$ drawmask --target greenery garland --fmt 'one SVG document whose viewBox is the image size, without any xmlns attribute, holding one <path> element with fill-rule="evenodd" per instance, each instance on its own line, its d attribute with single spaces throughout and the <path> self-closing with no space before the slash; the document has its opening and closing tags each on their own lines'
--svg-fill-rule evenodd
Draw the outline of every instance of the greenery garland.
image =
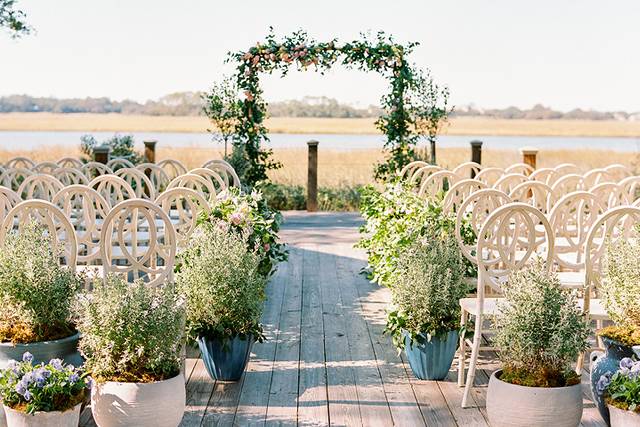
<svg viewBox="0 0 640 427">
<path fill-rule="evenodd" d="M 245 96 L 228 104 L 228 96 L 218 95 L 215 89 L 204 98 L 208 104 L 205 108 L 205 112 L 213 122 L 217 122 L 218 115 L 228 120 L 230 112 L 238 111 L 233 132 L 234 158 L 238 162 L 238 151 L 242 152 L 240 158 L 245 163 L 243 181 L 250 186 L 267 179 L 267 171 L 282 166 L 271 158 L 272 150 L 263 148 L 263 144 L 269 140 L 264 123 L 267 107 L 260 84 L 259 74 L 279 71 L 284 77 L 293 65 L 299 70 L 313 69 L 322 73 L 338 62 L 348 68 L 363 71 L 375 71 L 385 76 L 390 82 L 391 92 L 381 98 L 381 105 L 385 112 L 376 122 L 376 127 L 386 135 L 385 149 L 387 153 L 386 161 L 377 165 L 375 173 L 376 178 L 384 180 L 408 163 L 418 158 L 415 147 L 421 135 L 430 135 L 432 131 L 428 124 L 428 118 L 436 117 L 436 129 L 440 127 L 450 111 L 447 107 L 448 89 L 442 89 L 433 83 L 429 75 L 415 69 L 408 63 L 406 58 L 418 44 L 414 42 L 403 45 L 395 42 L 392 37 L 379 31 L 374 38 L 363 35 L 362 39 L 340 44 L 336 38 L 326 43 L 312 40 L 303 29 L 278 41 L 272 27 L 264 42 L 259 42 L 246 51 L 230 52 L 227 60 L 237 63 L 233 87 Z M 431 158 L 435 162 L 435 151 Z M 437 103 L 444 101 L 442 107 Z M 425 97 L 425 88 L 429 95 Z"/>
</svg>

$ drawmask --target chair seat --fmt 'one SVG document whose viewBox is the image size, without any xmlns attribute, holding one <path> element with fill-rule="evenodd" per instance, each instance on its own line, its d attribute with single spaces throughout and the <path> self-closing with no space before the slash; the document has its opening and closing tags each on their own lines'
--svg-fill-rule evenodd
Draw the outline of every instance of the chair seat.
<svg viewBox="0 0 640 427">
<path fill-rule="evenodd" d="M 564 271 L 566 272 L 558 272 L 557 274 L 563 287 L 575 289 L 579 289 L 584 287 L 585 281 L 585 272 Z"/>
<path fill-rule="evenodd" d="M 590 304 L 589 317 L 594 320 L 610 320 L 604 308 L 600 299 L 590 299 Z M 483 315 L 493 315 L 497 314 L 499 303 L 505 304 L 504 298 L 485 298 L 484 300 Z M 459 302 L 462 309 L 472 315 L 477 316 L 478 312 L 477 298 L 462 298 Z M 577 302 L 578 307 L 582 310 L 584 306 L 584 299 L 580 298 Z"/>
<path fill-rule="evenodd" d="M 590 299 L 589 317 L 594 320 L 610 320 L 610 319 L 600 299 Z M 578 306 L 582 309 L 584 306 L 584 300 L 579 298 L 578 302 Z"/>
</svg>

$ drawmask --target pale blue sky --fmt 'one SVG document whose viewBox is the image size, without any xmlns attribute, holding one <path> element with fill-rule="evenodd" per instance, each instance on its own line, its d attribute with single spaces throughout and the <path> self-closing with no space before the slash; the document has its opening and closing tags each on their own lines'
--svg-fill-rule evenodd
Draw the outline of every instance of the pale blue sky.
<svg viewBox="0 0 640 427">
<path fill-rule="evenodd" d="M 439 82 L 449 84 L 454 104 L 474 103 L 483 107 L 530 106 L 538 102 L 564 110 L 576 107 L 615 110 L 640 111 L 640 1 L 498 0 L 436 1 L 426 0 L 310 1 L 94 0 L 19 0 L 18 5 L 28 13 L 29 20 L 38 33 L 15 41 L 0 33 L 0 95 L 19 93 L 65 97 L 104 96 L 145 100 L 175 91 L 202 90 L 232 68 L 223 64 L 228 50 L 243 50 L 264 38 L 271 24 L 282 35 L 303 27 L 316 39 L 353 39 L 363 30 L 383 30 L 400 40 L 421 42 L 411 58 L 419 66 L 430 67 Z M 386 90 L 386 82 L 380 76 L 337 68 L 324 77 L 312 72 L 290 74 L 287 78 L 264 77 L 265 95 L 270 100 L 298 98 L 304 95 L 327 95 L 349 103 L 374 104 Z"/>
</svg>

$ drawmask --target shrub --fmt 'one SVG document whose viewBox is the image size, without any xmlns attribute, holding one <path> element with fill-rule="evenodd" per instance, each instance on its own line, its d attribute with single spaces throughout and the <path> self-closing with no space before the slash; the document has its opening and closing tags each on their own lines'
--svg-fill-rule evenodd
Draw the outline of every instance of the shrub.
<svg viewBox="0 0 640 427">
<path fill-rule="evenodd" d="M 0 371 L 0 396 L 4 405 L 31 414 L 37 411 L 43 411 L 47 412 L 68 410 L 83 402 L 87 391 L 90 387 L 90 381 L 84 373 L 71 365 L 66 365 L 59 359 L 52 359 L 47 363 L 32 365 L 33 357 L 30 353 L 25 352 L 21 363 L 14 360 L 9 361 L 6 368 Z"/>
<path fill-rule="evenodd" d="M 142 163 L 145 161 L 145 157 L 136 152 L 134 148 L 134 142 L 133 135 L 127 135 L 121 136 L 117 134 L 111 138 L 100 143 L 91 135 L 85 135 L 81 136 L 81 152 L 86 156 L 84 160 L 87 161 L 93 161 L 94 157 L 94 150 L 97 146 L 106 145 L 110 147 L 110 154 L 111 158 L 123 158 L 133 163 L 134 165 Z"/>
<path fill-rule="evenodd" d="M 203 224 L 193 236 L 188 248 L 180 254 L 180 269 L 176 276 L 176 280 L 181 293 L 186 296 L 187 306 L 187 336 L 194 340 L 202 336 L 218 338 L 224 341 L 239 335 L 243 337 L 250 335 L 262 341 L 262 328 L 259 322 L 262 312 L 262 305 L 264 298 L 265 277 L 260 271 L 260 256 L 255 252 L 247 249 L 246 239 L 239 235 L 228 231 L 228 225 L 222 221 L 217 224 Z"/>
<path fill-rule="evenodd" d="M 640 344 L 640 266 L 638 262 L 640 258 L 640 244 L 624 241 L 607 244 L 607 251 L 604 258 L 602 285 L 600 289 L 602 303 L 610 317 L 616 324 L 616 326 L 606 328 L 598 333 L 631 345 Z"/>
<path fill-rule="evenodd" d="M 257 191 L 247 194 L 236 188 L 232 187 L 215 199 L 212 205 L 210 214 L 203 212 L 198 222 L 202 224 L 207 223 L 216 225 L 221 221 L 227 224 L 230 231 L 244 236 L 249 250 L 257 253 L 260 257 L 260 272 L 265 276 L 269 276 L 274 270 L 277 263 L 287 259 L 287 254 L 284 244 L 279 243 L 278 233 L 282 219 L 282 214 L 269 208 L 261 193 Z"/>
<path fill-rule="evenodd" d="M 403 330 L 411 336 L 411 342 L 423 343 L 435 336 L 444 336 L 449 332 L 459 328 L 460 310 L 459 300 L 467 295 L 468 287 L 465 283 L 465 266 L 456 241 L 446 236 L 437 236 L 413 243 L 401 256 L 398 265 L 398 277 L 392 289 L 392 294 L 395 311 L 390 312 L 387 323 L 387 331 L 393 335 L 394 344 L 401 350 L 404 346 Z"/>
<path fill-rule="evenodd" d="M 268 205 L 273 209 L 280 210 L 305 210 L 307 203 L 307 195 L 306 190 L 303 186 L 272 183 L 267 183 L 260 186 Z M 342 187 L 318 187 L 318 209 L 321 211 L 357 211 L 360 206 L 360 198 L 361 186 L 346 186 Z"/>
<path fill-rule="evenodd" d="M 640 412 L 640 361 L 634 361 L 629 358 L 623 358 L 619 364 L 619 369 L 612 376 L 608 375 L 602 375 L 596 386 L 599 392 L 605 391 L 606 402 L 624 410 Z"/>
<path fill-rule="evenodd" d="M 505 301 L 499 304 L 497 313 L 494 320 L 495 344 L 499 351 L 498 355 L 503 364 L 502 380 L 520 385 L 540 387 L 556 387 L 577 384 L 581 379 L 571 369 L 571 365 L 577 358 L 579 354 L 588 348 L 589 328 L 576 304 L 576 297 L 571 291 L 562 288 L 556 273 L 547 274 L 543 262 L 537 261 L 521 270 L 513 272 L 504 286 Z"/>
<path fill-rule="evenodd" d="M 150 287 L 140 280 L 130 284 L 116 276 L 109 276 L 105 282 L 96 280 L 92 295 L 81 301 L 78 328 L 82 334 L 79 350 L 86 359 L 86 366 L 97 381 L 150 382 L 172 378 L 180 372 L 180 354 L 184 329 L 185 309 L 183 300 L 178 293 L 174 284 L 168 283 L 159 288 Z"/>
<path fill-rule="evenodd" d="M 424 200 L 414 193 L 408 185 L 399 182 L 388 184 L 382 192 L 371 186 L 364 187 L 361 192 L 361 213 L 366 222 L 360 230 L 363 236 L 357 246 L 366 249 L 368 259 L 369 279 L 381 285 L 392 287 L 397 276 L 397 264 L 404 250 L 418 240 L 444 235 L 452 237 L 455 227 L 455 217 L 443 214 L 441 200 Z M 466 275 L 475 277 L 477 268 L 465 259 Z M 464 226 L 463 235 L 467 241 L 474 241 L 475 237 L 470 227 Z"/>
<path fill-rule="evenodd" d="M 74 300 L 83 283 L 82 279 L 71 270 L 60 265 L 59 260 L 63 250 L 50 239 L 44 227 L 30 221 L 19 234 L 12 233 L 8 235 L 0 252 L 0 341 L 10 341 L 14 343 L 26 343 L 64 338 L 73 334 L 74 330 L 71 308 Z"/>
</svg>

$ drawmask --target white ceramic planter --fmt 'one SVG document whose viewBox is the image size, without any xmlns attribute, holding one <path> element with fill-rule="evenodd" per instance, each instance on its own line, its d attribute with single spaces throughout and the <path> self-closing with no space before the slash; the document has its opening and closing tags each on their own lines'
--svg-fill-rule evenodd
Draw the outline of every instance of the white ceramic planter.
<svg viewBox="0 0 640 427">
<path fill-rule="evenodd" d="M 610 427 L 636 427 L 640 426 L 640 413 L 629 411 L 623 410 L 611 405 L 607 405 L 609 410 L 610 418 Z"/>
<path fill-rule="evenodd" d="M 91 400 L 93 418 L 98 426 L 103 427 L 129 426 L 148 427 L 176 427 L 181 421 L 185 408 L 186 393 L 184 375 L 178 374 L 177 376 L 167 380 L 150 383 L 130 383 L 116 382 L 94 383 L 92 391 Z"/>
<path fill-rule="evenodd" d="M 23 412 L 14 410 L 5 406 L 4 408 L 6 417 L 6 422 L 8 427 L 77 427 L 79 422 L 81 403 L 73 408 L 63 412 L 53 411 L 55 412 L 37 412 L 32 415 L 27 414 Z"/>
<path fill-rule="evenodd" d="M 548 388 L 520 386 L 501 381 L 497 376 L 502 371 L 496 371 L 491 376 L 487 392 L 487 411 L 491 427 L 514 427 L 518 426 L 527 427 L 574 427 L 579 425 L 582 416 L 583 406 L 581 388 L 580 384 L 567 387 Z"/>
</svg>

